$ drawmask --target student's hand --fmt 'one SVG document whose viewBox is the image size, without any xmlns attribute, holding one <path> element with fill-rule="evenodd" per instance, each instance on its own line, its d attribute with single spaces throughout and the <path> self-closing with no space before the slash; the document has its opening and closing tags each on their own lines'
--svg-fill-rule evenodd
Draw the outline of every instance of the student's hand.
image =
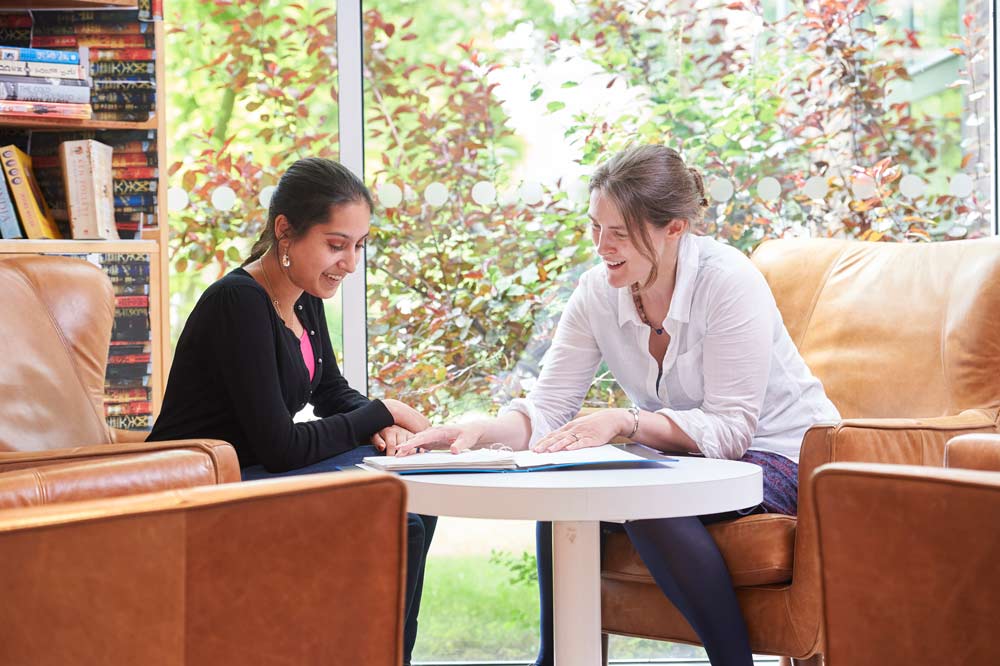
<svg viewBox="0 0 1000 666">
<path fill-rule="evenodd" d="M 382 403 L 389 411 L 393 418 L 395 425 L 405 429 L 413 433 L 418 433 L 430 427 L 430 423 L 428 419 L 411 407 L 395 399 L 382 399 Z"/>
<path fill-rule="evenodd" d="M 394 456 L 396 452 L 397 447 L 414 435 L 407 429 L 394 425 L 381 430 L 372 437 L 371 442 L 378 450 L 383 452 L 388 456 Z"/>
<path fill-rule="evenodd" d="M 575 450 L 589 447 L 602 446 L 621 433 L 625 420 L 633 418 L 628 411 L 623 409 L 605 409 L 574 419 L 562 427 L 542 437 L 535 445 L 532 450 L 536 452 L 553 452 L 563 450 Z M 631 429 L 631 421 L 629 423 L 627 431 Z"/>
<path fill-rule="evenodd" d="M 456 425 L 448 424 L 431 428 L 413 436 L 397 448 L 396 455 L 402 456 L 417 452 L 418 450 L 447 449 L 456 454 L 474 447 L 479 443 L 487 424 L 481 421 L 477 421 Z"/>
</svg>

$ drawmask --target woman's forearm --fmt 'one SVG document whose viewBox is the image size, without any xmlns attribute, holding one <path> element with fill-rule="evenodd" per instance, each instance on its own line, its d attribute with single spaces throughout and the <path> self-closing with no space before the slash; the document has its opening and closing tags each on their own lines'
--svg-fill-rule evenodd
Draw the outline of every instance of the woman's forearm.
<svg viewBox="0 0 1000 666">
<path fill-rule="evenodd" d="M 665 452 L 676 452 L 699 453 L 700 451 L 695 441 L 675 424 L 669 417 L 661 413 L 644 411 L 639 411 L 639 426 L 636 432 L 631 436 L 631 440 Z M 635 423 L 631 413 L 627 413 L 628 417 L 628 429 L 621 434 L 627 437 Z"/>
<path fill-rule="evenodd" d="M 525 414 L 515 411 L 509 411 L 504 414 L 485 422 L 485 428 L 480 438 L 479 447 L 486 447 L 493 443 L 498 443 L 509 447 L 514 450 L 523 450 L 527 448 L 531 435 L 531 427 L 530 420 Z"/>
</svg>

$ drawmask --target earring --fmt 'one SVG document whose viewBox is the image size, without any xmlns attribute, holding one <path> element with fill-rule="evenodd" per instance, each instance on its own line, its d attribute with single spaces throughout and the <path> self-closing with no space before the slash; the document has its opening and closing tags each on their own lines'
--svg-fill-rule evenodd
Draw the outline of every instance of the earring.
<svg viewBox="0 0 1000 666">
<path fill-rule="evenodd" d="M 288 268 L 291 264 L 289 256 L 286 250 L 281 257 L 281 264 L 284 268 Z"/>
</svg>

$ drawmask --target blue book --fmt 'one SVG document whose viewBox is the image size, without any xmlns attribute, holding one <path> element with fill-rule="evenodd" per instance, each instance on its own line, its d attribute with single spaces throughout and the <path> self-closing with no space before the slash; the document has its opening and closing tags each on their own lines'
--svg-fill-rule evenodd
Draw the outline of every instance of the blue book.
<svg viewBox="0 0 1000 666">
<path fill-rule="evenodd" d="M 45 49 L 14 47 L 0 47 L 0 60 L 27 61 L 54 63 L 79 64 L 80 60 L 79 52 L 75 51 L 60 51 Z"/>
<path fill-rule="evenodd" d="M 25 238 L 19 224 L 16 212 L 5 179 L 0 179 L 0 236 L 4 239 L 18 239 Z"/>
</svg>

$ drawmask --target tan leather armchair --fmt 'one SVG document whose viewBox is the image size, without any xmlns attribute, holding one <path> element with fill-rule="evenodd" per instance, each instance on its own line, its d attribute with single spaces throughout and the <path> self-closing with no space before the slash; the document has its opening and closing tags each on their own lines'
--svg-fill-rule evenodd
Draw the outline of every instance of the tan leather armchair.
<svg viewBox="0 0 1000 666">
<path fill-rule="evenodd" d="M 184 477 L 178 470 L 187 465 L 180 460 L 194 461 L 206 471 L 196 481 L 218 483 L 240 480 L 238 463 L 233 448 L 222 442 L 206 440 L 175 442 L 142 443 L 145 434 L 110 429 L 104 418 L 104 380 L 114 313 L 114 296 L 109 279 L 99 268 L 79 259 L 55 256 L 0 254 L 0 364 L 0 474 L 9 470 L 112 457 L 135 461 L 138 457 L 154 455 L 174 470 L 155 473 L 156 466 L 147 461 L 141 486 L 135 492 L 177 488 Z M 189 476 L 190 485 L 196 485 L 195 476 Z"/>
<path fill-rule="evenodd" d="M 1000 310 L 1000 242 L 996 238 L 932 244 L 881 244 L 821 239 L 800 239 L 764 242 L 752 256 L 769 283 L 790 334 L 811 370 L 819 377 L 844 420 L 811 428 L 804 438 L 799 462 L 799 518 L 765 514 L 713 525 L 710 529 L 730 569 L 755 652 L 805 660 L 823 652 L 820 571 L 810 478 L 816 468 L 830 462 L 873 462 L 941 466 L 946 442 L 959 433 L 1000 433 L 1000 338 L 995 317 Z M 608 633 L 697 644 L 697 637 L 682 616 L 661 593 L 624 534 L 610 537 L 602 567 L 602 627 Z"/>
<path fill-rule="evenodd" d="M 290 664 L 363 664 L 367 666 L 397 666 L 401 662 L 405 557 L 405 489 L 399 480 L 388 475 L 358 472 L 307 476 L 0 510 L 0 591 L 0 664 L 41 666 L 127 664 L 191 666 Z M 0 474 L 0 506 L 38 502 L 33 470 Z M 102 478 L 107 460 L 72 464 L 42 486 L 45 491 L 72 486 L 71 479 Z"/>
<path fill-rule="evenodd" d="M 822 579 L 826 666 L 886 666 L 918 664 L 1000 664 L 1000 645 L 996 633 L 996 599 L 1000 586 L 1000 532 L 996 529 L 1000 508 L 1000 437 L 968 435 L 948 442 L 945 469 L 906 465 L 839 463 L 821 466 L 812 479 Z"/>
<path fill-rule="evenodd" d="M 402 656 L 403 584 L 405 573 L 405 489 L 399 480 L 386 475 L 341 473 L 239 484 L 238 461 L 230 444 L 211 440 L 141 443 L 134 434 L 109 430 L 103 416 L 103 384 L 115 303 L 110 283 L 101 270 L 81 260 L 62 257 L 0 255 L 0 562 L 0 664 L 124 664 L 205 666 L 218 664 L 333 663 L 397 666 Z"/>
</svg>

